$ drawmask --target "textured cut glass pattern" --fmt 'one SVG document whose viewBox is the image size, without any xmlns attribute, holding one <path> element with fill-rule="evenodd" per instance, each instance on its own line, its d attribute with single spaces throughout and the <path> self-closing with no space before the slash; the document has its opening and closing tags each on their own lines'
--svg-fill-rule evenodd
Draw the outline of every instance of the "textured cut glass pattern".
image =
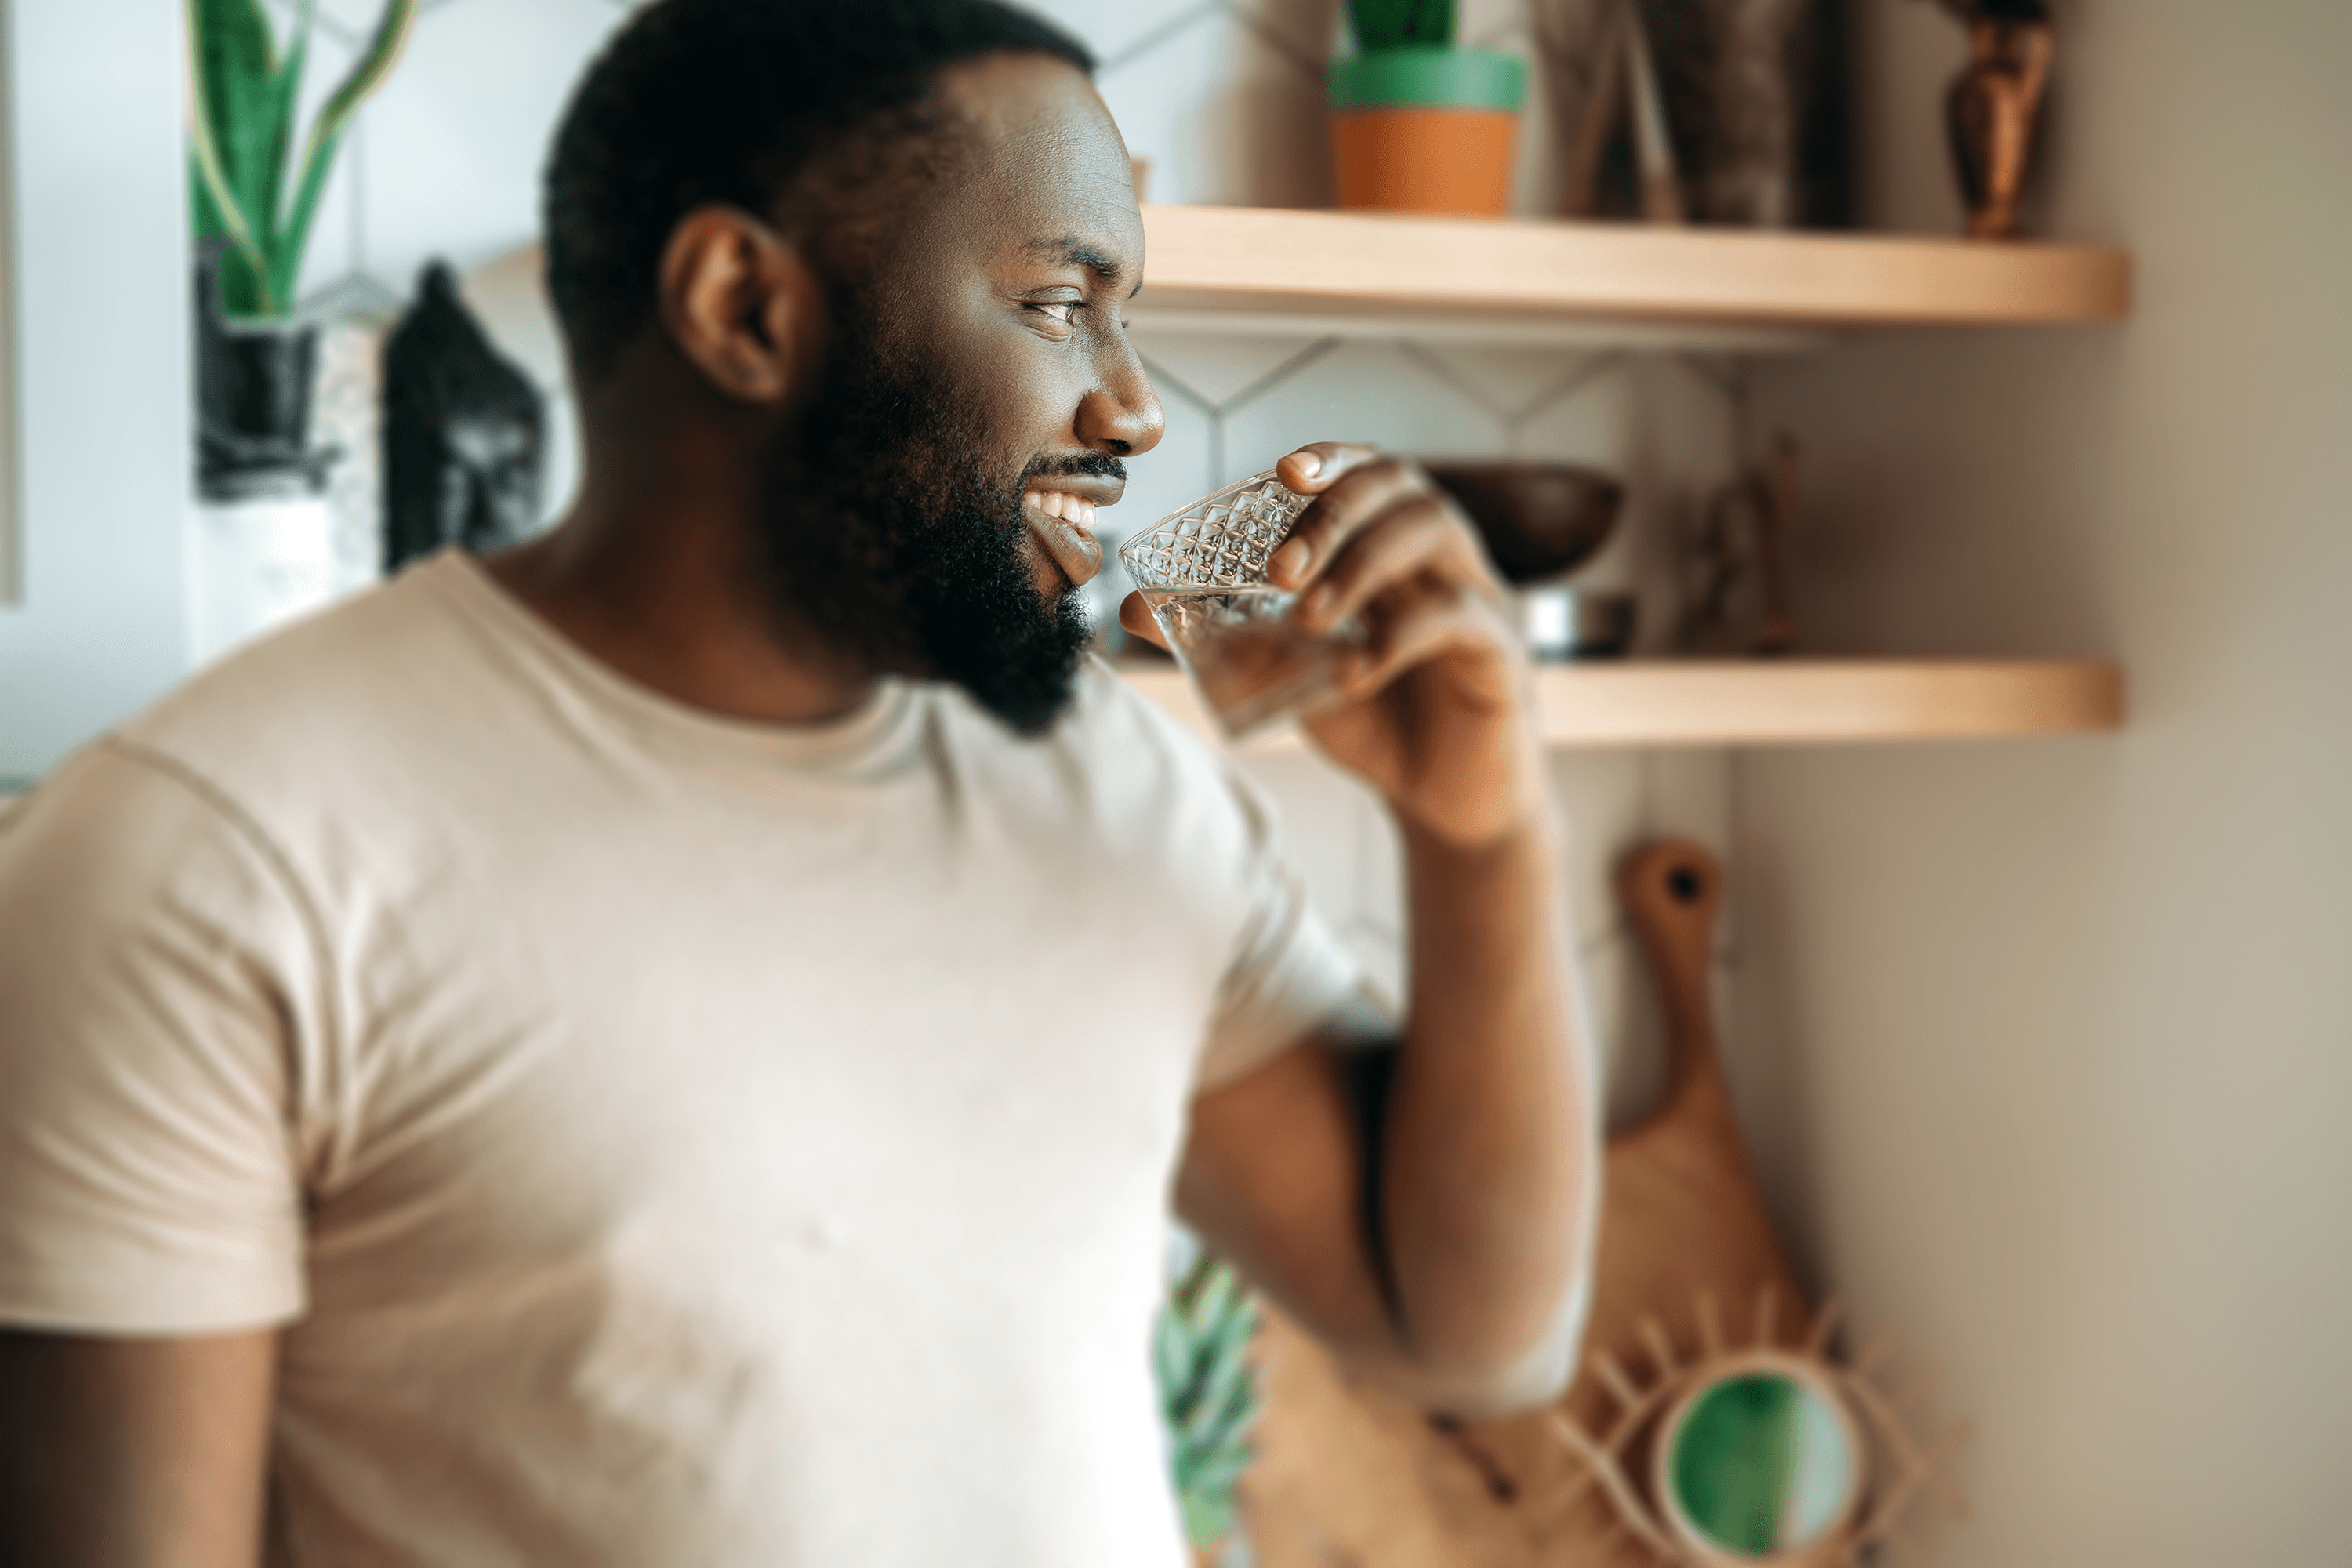
<svg viewBox="0 0 2352 1568">
<path fill-rule="evenodd" d="M 1118 555 L 1134 584 L 1146 590 L 1234 588 L 1265 584 L 1267 558 L 1287 534 L 1309 502 L 1277 481 L 1270 471 L 1241 480 L 1192 504 L 1128 540 Z"/>
</svg>

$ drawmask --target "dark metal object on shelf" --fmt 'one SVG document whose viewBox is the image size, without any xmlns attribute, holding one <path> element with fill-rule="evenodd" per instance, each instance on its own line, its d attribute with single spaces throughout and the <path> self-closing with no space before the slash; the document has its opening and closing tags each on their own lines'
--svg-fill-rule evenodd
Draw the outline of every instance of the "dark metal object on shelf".
<svg viewBox="0 0 2352 1568">
<path fill-rule="evenodd" d="M 417 300 L 393 330 L 384 352 L 384 566 L 388 574 L 408 560 L 454 543 L 478 553 L 504 548 L 528 537 L 540 521 L 545 418 L 539 393 L 525 374 L 496 352 L 483 330 L 457 297 L 456 280 L 446 264 L 436 261 L 421 274 Z"/>
<path fill-rule="evenodd" d="M 1622 591 L 1581 589 L 1558 584 L 1529 586 L 1520 593 L 1523 628 L 1529 655 L 1539 661 L 1555 662 L 1622 658 L 1629 651 L 1637 629 L 1637 600 L 1633 594 Z"/>
<path fill-rule="evenodd" d="M 1555 576 L 1580 566 L 1602 546 L 1612 531 L 1624 496 L 1622 483 L 1604 472 L 1581 466 L 1544 462 L 1478 461 L 1426 463 L 1430 478 L 1454 498 L 1478 529 L 1498 569 L 1509 583 L 1525 584 Z"/>
<path fill-rule="evenodd" d="M 246 323 L 227 319 L 221 298 L 220 262 L 227 242 L 215 240 L 198 247 L 194 279 L 197 442 L 196 474 L 199 495 L 210 501 L 228 501 L 319 490 L 337 451 L 310 447 L 310 416 L 318 340 L 315 325 L 291 322 Z"/>
</svg>

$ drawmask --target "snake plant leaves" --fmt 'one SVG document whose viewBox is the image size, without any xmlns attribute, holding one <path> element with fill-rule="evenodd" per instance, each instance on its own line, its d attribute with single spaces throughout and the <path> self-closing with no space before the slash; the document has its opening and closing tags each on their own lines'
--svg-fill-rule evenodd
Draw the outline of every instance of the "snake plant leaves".
<svg viewBox="0 0 2352 1568">
<path fill-rule="evenodd" d="M 1230 1268 L 1205 1254 L 1171 1292 L 1154 1335 L 1153 1361 L 1160 1389 L 1171 1468 L 1189 1537 L 1197 1544 L 1213 1542 L 1230 1533 L 1234 1524 L 1234 1485 L 1254 1457 L 1245 1438 L 1259 1405 L 1246 1353 L 1258 1321 L 1254 1301 Z"/>
<path fill-rule="evenodd" d="M 322 107 L 305 144 L 297 195 L 285 228 L 289 241 L 275 259 L 274 288 L 280 298 L 290 298 L 313 217 L 343 131 L 361 103 L 381 86 L 397 62 L 416 17 L 418 0 L 391 0 L 366 49 Z"/>
<path fill-rule="evenodd" d="M 1455 0 L 1349 0 L 1349 19 L 1360 50 L 1370 51 L 1407 47 L 1444 48 L 1453 46 L 1455 29 Z"/>
<path fill-rule="evenodd" d="M 233 247 L 222 268 L 224 304 L 232 316 L 276 317 L 289 310 L 319 199 L 342 132 L 353 110 L 388 75 L 415 20 L 418 0 L 390 0 L 362 58 L 328 99 L 303 145 L 290 205 L 285 197 L 302 78 L 308 54 L 316 0 L 300 0 L 289 43 L 281 55 L 261 0 L 185 0 L 191 58 L 192 216 L 196 238 L 226 237 Z"/>
</svg>

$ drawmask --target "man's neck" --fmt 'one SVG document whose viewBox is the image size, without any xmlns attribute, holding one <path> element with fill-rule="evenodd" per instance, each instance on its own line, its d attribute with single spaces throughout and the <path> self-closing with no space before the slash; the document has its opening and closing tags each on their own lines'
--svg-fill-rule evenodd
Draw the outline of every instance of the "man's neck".
<svg viewBox="0 0 2352 1568">
<path fill-rule="evenodd" d="M 735 507 L 710 504 L 719 498 L 676 493 L 656 507 L 638 498 L 601 495 L 592 487 L 564 521 L 548 535 L 485 563 L 499 585 L 584 652 L 619 674 L 686 706 L 729 718 L 782 724 L 816 724 L 851 712 L 871 698 L 875 675 L 824 649 L 814 639 L 787 639 L 765 592 L 745 520 Z"/>
</svg>

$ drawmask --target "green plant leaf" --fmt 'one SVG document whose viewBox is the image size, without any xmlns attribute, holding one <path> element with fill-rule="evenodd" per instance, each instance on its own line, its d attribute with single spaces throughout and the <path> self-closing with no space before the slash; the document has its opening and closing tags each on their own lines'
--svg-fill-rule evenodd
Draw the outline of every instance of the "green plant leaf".
<svg viewBox="0 0 2352 1568">
<path fill-rule="evenodd" d="M 1258 1410 L 1255 1388 L 1244 1381 L 1204 1399 L 1184 1425 L 1183 1440 L 1201 1452 L 1213 1451 L 1240 1441 Z"/>
<path fill-rule="evenodd" d="M 299 0 L 293 29 L 268 87 L 267 145 L 259 164 L 260 185 L 253 210 L 261 226 L 260 247 L 269 264 L 272 292 L 282 301 L 290 303 L 290 289 L 277 287 L 283 250 L 283 215 L 281 205 L 285 187 L 288 154 L 298 114 L 301 81 L 306 61 L 316 0 Z"/>
<path fill-rule="evenodd" d="M 1215 1492 L 1229 1491 L 1255 1458 L 1254 1451 L 1245 1446 L 1234 1446 L 1221 1450 L 1202 1460 L 1195 1468 L 1191 1484 L 1193 1489 Z"/>
<path fill-rule="evenodd" d="M 1162 1312 L 1155 1330 L 1153 1352 L 1155 1374 L 1161 1392 L 1163 1408 L 1173 1417 L 1192 1390 L 1193 1353 L 1191 1337 L 1178 1313 L 1173 1309 Z"/>
<path fill-rule="evenodd" d="M 1349 20 L 1360 49 L 1367 51 L 1403 47 L 1449 47 L 1454 44 L 1455 29 L 1455 0 L 1349 0 Z"/>
<path fill-rule="evenodd" d="M 294 287 L 315 212 L 345 127 L 362 102 L 381 86 L 397 62 L 413 28 L 419 0 L 390 0 L 366 50 L 322 106 L 303 149 L 295 200 L 285 222 L 279 263 L 287 292 Z"/>
<path fill-rule="evenodd" d="M 1187 1494 L 1181 1499 L 1181 1509 L 1188 1540 L 1195 1545 L 1209 1545 L 1225 1538 L 1234 1529 L 1235 1516 L 1230 1492 L 1223 1495 Z"/>
<path fill-rule="evenodd" d="M 191 152 L 195 178 L 208 198 L 191 214 L 197 238 L 226 235 L 236 247 L 223 263 L 223 297 L 233 314 L 257 314 L 268 310 L 262 232 L 243 184 L 243 169 L 250 154 L 250 126 L 257 83 L 265 84 L 277 68 L 273 37 L 256 0 L 187 0 L 191 68 Z"/>
<path fill-rule="evenodd" d="M 1171 1479 L 1181 1506 L 1189 1537 L 1196 1543 L 1213 1542 L 1234 1531 L 1234 1484 L 1254 1458 L 1244 1438 L 1260 1406 L 1247 1354 L 1259 1316 L 1254 1300 L 1233 1270 L 1205 1253 L 1171 1289 L 1154 1335 L 1153 1360 L 1160 1384 Z"/>
<path fill-rule="evenodd" d="M 1454 0 L 1348 0 L 1348 24 L 1355 32 L 1355 47 L 1359 49 L 1445 49 L 1454 47 Z"/>
</svg>

